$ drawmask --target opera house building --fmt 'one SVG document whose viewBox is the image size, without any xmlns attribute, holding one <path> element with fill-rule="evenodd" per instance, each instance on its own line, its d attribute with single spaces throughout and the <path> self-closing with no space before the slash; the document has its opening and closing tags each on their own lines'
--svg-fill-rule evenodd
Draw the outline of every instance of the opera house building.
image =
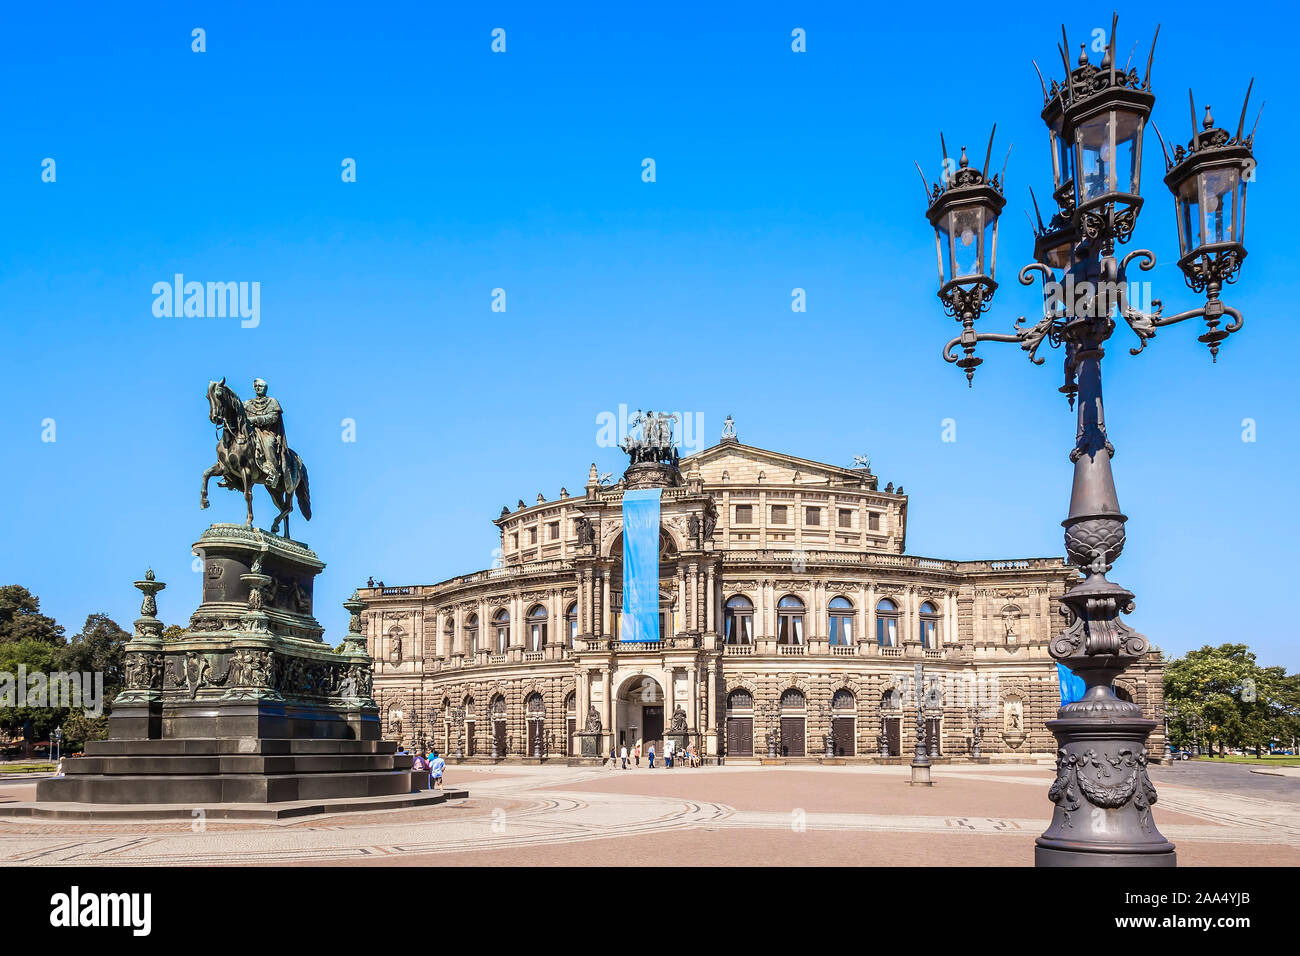
<svg viewBox="0 0 1300 956">
<path fill-rule="evenodd" d="M 676 453 L 638 456 L 618 483 L 602 483 L 593 464 L 584 491 L 503 509 L 494 521 L 500 536 L 500 565 L 436 583 L 362 588 L 363 626 L 375 664 L 374 690 L 386 738 L 465 760 L 597 760 L 624 746 L 692 748 L 706 761 L 909 761 L 922 734 L 927 753 L 938 760 L 1051 761 L 1057 745 L 1044 725 L 1060 707 L 1059 671 L 1046 646 L 1067 624 L 1058 598 L 1079 576 L 1059 557 L 952 560 L 905 553 L 909 498 L 891 483 L 882 488 L 868 466 L 842 468 L 742 444 L 730 431 L 718 444 L 679 460 Z M 1162 660 L 1155 652 L 1128 671 L 1115 688 L 1152 718 L 1160 704 Z M 1149 744 L 1154 755 L 1165 750 L 1160 726 Z M 634 588 L 633 569 L 650 587 Z"/>
</svg>

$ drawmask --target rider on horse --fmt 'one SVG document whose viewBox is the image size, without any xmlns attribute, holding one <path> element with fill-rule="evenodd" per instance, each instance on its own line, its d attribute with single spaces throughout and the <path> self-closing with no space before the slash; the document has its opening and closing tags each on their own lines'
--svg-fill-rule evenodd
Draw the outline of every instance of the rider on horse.
<svg viewBox="0 0 1300 956">
<path fill-rule="evenodd" d="M 277 400 L 267 396 L 267 382 L 259 377 L 254 383 L 255 396 L 242 404 L 255 433 L 255 456 L 258 465 L 265 475 L 265 483 L 272 487 L 279 483 L 280 476 L 288 473 L 286 454 L 288 447 L 283 422 L 282 410 Z"/>
</svg>

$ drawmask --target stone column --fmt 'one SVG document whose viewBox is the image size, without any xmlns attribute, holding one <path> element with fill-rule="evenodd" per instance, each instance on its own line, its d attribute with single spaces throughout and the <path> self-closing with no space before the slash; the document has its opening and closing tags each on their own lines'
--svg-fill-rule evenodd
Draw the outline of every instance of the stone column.
<svg viewBox="0 0 1300 956">
<path fill-rule="evenodd" d="M 594 609 L 593 605 L 594 595 L 592 584 L 593 576 L 591 568 L 587 568 L 583 572 L 580 582 L 579 592 L 580 626 L 581 633 L 590 634 L 595 633 L 592 623 L 594 615 Z"/>
<path fill-rule="evenodd" d="M 610 735 L 611 743 L 616 744 L 616 738 L 614 734 L 614 726 L 613 715 L 615 707 L 611 697 L 611 676 L 607 667 L 601 670 L 602 681 L 603 699 L 602 707 L 604 711 L 603 718 L 605 731 Z"/>
<path fill-rule="evenodd" d="M 686 671 L 688 683 L 687 722 L 688 729 L 692 731 L 697 729 L 699 707 L 698 702 L 698 681 L 694 664 L 688 666 Z"/>
<path fill-rule="evenodd" d="M 706 664 L 704 668 L 704 675 L 707 687 L 706 730 L 711 733 L 715 730 L 717 722 L 716 717 L 716 689 L 717 677 L 712 666 Z"/>
<path fill-rule="evenodd" d="M 684 631 L 688 629 L 687 614 L 686 567 L 684 563 L 679 562 L 676 571 L 678 598 L 677 602 L 678 614 L 677 628 L 673 630 L 673 634 Z"/>
<path fill-rule="evenodd" d="M 716 587 L 713 564 L 708 564 L 706 571 L 705 604 L 705 612 L 706 630 L 710 632 L 716 632 L 715 616 L 716 598 Z"/>
<path fill-rule="evenodd" d="M 607 569 L 602 568 L 600 574 L 600 602 L 597 609 L 598 616 L 597 625 L 597 633 L 603 636 L 608 633 L 607 628 L 611 626 L 606 619 L 611 612 L 609 575 Z"/>
</svg>

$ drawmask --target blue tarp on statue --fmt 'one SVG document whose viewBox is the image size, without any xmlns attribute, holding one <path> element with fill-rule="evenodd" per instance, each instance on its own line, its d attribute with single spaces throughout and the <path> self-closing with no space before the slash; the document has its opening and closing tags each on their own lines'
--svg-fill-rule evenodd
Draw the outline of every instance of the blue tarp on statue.
<svg viewBox="0 0 1300 956">
<path fill-rule="evenodd" d="M 1081 700 L 1086 689 L 1086 685 L 1083 679 L 1079 677 L 1061 663 L 1057 661 L 1058 676 L 1060 691 L 1061 707 Z"/>
<path fill-rule="evenodd" d="M 660 640 L 659 627 L 659 537 L 661 489 L 626 490 L 622 504 L 623 530 L 623 580 L 622 641 L 651 642 Z"/>
</svg>

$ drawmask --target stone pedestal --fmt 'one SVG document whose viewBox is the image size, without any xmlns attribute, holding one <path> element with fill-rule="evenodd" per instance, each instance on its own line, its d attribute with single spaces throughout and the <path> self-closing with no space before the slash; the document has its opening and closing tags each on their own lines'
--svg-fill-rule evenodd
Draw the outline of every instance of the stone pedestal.
<svg viewBox="0 0 1300 956">
<path fill-rule="evenodd" d="M 65 761 L 65 776 L 38 783 L 37 802 L 92 804 L 254 804 L 290 801 L 404 797 L 426 785 L 427 774 L 411 772 L 412 756 L 396 754 L 397 743 L 380 740 L 380 725 L 372 691 L 372 665 L 359 626 L 364 603 L 355 597 L 344 605 L 352 614 L 351 632 L 337 652 L 322 642 L 323 629 L 313 615 L 313 580 L 325 565 L 306 545 L 239 525 L 214 524 L 193 547 L 203 560 L 203 598 L 181 639 L 163 641 L 153 595 L 164 586 L 148 577 L 136 585 L 146 594 L 141 617 L 125 650 L 126 687 L 112 704 L 108 740 L 87 742 L 85 757 Z"/>
</svg>

